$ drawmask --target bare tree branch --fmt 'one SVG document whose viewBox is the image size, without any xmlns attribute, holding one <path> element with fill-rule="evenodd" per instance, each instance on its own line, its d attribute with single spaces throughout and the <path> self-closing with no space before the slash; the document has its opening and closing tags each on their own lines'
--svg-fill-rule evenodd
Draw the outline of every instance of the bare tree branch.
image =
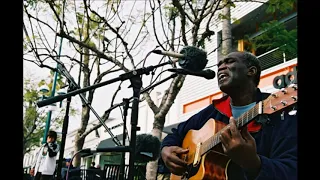
<svg viewBox="0 0 320 180">
<path fill-rule="evenodd" d="M 148 105 L 154 113 L 154 114 L 158 114 L 159 112 L 159 107 L 157 107 L 157 106 L 151 98 L 149 93 L 143 93 L 143 96 L 148 104 Z"/>
<path fill-rule="evenodd" d="M 91 9 L 90 6 L 88 6 L 89 10 L 97 16 L 102 20 L 104 21 L 106 25 L 110 28 L 112 32 L 116 34 L 117 38 L 119 38 L 121 40 L 127 54 L 131 61 L 131 63 L 134 69 L 135 69 L 134 61 L 132 56 L 129 51 L 128 47 L 128 43 L 122 38 L 118 32 L 118 30 L 115 30 L 118 28 L 113 28 L 107 21 L 104 17 L 100 16 L 97 12 Z"/>
<path fill-rule="evenodd" d="M 78 44 L 83 47 L 87 48 L 96 53 L 98 57 L 103 58 L 112 62 L 118 66 L 123 70 L 126 72 L 130 71 L 122 64 L 117 60 L 110 56 L 108 56 L 104 54 L 95 48 L 94 47 L 90 47 L 90 46 L 68 35 L 62 31 L 62 32 L 56 34 L 59 36 L 67 39 Z"/>
<path fill-rule="evenodd" d="M 177 8 L 180 14 L 181 26 L 181 30 L 182 34 L 181 32 L 183 42 L 186 47 L 188 44 L 186 37 L 186 32 L 185 28 L 186 24 L 186 20 L 185 17 L 188 17 L 191 22 L 194 22 L 185 12 L 182 7 L 179 1 L 180 0 L 172 0 L 172 4 Z"/>
</svg>

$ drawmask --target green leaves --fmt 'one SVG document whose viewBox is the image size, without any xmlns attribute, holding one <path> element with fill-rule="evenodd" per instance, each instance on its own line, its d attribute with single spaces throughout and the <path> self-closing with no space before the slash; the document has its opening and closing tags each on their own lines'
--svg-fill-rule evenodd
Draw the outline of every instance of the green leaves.
<svg viewBox="0 0 320 180">
<path fill-rule="evenodd" d="M 41 95 L 37 93 L 37 85 L 29 79 L 24 80 L 24 97 L 23 95 L 24 106 L 23 131 L 24 137 L 23 141 L 24 151 L 26 152 L 30 150 L 33 146 L 35 146 L 39 145 L 39 141 L 41 137 L 40 133 L 42 132 L 42 134 L 43 136 L 43 129 L 42 131 L 38 128 L 37 124 L 41 124 L 41 122 L 45 122 L 44 117 L 42 111 L 39 111 L 35 103 Z"/>
<path fill-rule="evenodd" d="M 231 18 L 230 17 L 225 15 L 221 13 L 219 13 L 218 17 L 220 20 L 227 19 L 225 20 L 230 20 Z"/>
<path fill-rule="evenodd" d="M 234 22 L 232 23 L 236 24 L 240 24 L 242 22 L 240 20 L 236 18 L 232 18 L 232 19 Z"/>
<path fill-rule="evenodd" d="M 169 5 L 165 5 L 164 8 L 165 12 L 165 16 L 168 17 L 169 20 L 171 20 L 175 19 L 178 15 L 179 17 L 179 13 L 178 9 L 171 4 Z"/>
<path fill-rule="evenodd" d="M 270 0 L 268 1 L 269 5 L 266 11 L 266 13 L 272 14 L 276 12 L 276 10 L 280 10 L 281 12 L 286 13 L 292 10 L 294 6 L 294 4 L 296 0 Z"/>
<path fill-rule="evenodd" d="M 38 100 L 39 96 L 37 91 L 33 89 L 29 90 L 31 89 L 27 89 L 24 95 L 24 97 L 23 97 L 25 102 L 33 102 L 37 100 Z"/>
<path fill-rule="evenodd" d="M 282 51 L 287 52 L 296 52 L 297 50 L 297 29 L 294 29 L 290 31 L 288 31 L 284 25 L 280 23 L 276 20 L 274 20 L 267 23 L 263 23 L 261 26 L 261 30 L 265 32 L 251 40 L 252 43 L 255 44 L 255 49 L 259 48 L 263 48 L 267 50 L 271 50 L 275 48 L 280 47 Z"/>
<path fill-rule="evenodd" d="M 259 24 L 259 31 L 263 33 L 258 36 L 251 39 L 245 36 L 245 39 L 250 42 L 251 46 L 247 46 L 247 50 L 253 49 L 256 50 L 260 48 L 268 51 L 279 47 L 282 52 L 287 53 L 296 53 L 297 49 L 297 27 L 291 30 L 287 30 L 284 24 L 276 20 L 271 20 L 271 21 Z M 293 10 L 296 0 L 268 0 L 269 5 L 266 10 L 266 13 L 271 14 L 279 15 L 280 16 L 285 14 Z"/>
<path fill-rule="evenodd" d="M 76 18 L 79 24 L 82 24 L 83 22 L 83 17 L 84 15 L 79 12 L 76 12 Z"/>
</svg>

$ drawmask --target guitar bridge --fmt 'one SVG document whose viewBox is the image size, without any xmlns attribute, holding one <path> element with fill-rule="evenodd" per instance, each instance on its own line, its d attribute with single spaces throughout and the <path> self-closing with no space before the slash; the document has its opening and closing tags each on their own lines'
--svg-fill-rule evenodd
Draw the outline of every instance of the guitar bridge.
<svg viewBox="0 0 320 180">
<path fill-rule="evenodd" d="M 200 157 L 201 159 L 200 155 L 201 143 L 198 143 L 196 149 L 196 151 L 194 157 L 193 166 L 196 167 L 200 161 Z"/>
</svg>

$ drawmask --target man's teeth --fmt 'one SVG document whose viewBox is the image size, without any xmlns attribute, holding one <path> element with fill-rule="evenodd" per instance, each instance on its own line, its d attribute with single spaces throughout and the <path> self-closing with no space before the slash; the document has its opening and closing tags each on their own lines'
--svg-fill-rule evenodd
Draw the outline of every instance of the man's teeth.
<svg viewBox="0 0 320 180">
<path fill-rule="evenodd" d="M 219 77 L 219 79 L 226 77 L 226 74 L 220 74 Z"/>
</svg>

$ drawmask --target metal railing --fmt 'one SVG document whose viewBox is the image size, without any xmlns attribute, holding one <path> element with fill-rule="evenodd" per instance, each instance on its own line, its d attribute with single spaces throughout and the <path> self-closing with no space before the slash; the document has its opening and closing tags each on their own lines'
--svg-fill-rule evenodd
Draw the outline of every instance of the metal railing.
<svg viewBox="0 0 320 180">
<path fill-rule="evenodd" d="M 73 179 L 90 180 L 118 180 L 118 179 L 120 172 L 120 165 L 116 164 L 106 164 L 103 170 L 99 169 L 80 169 L 72 171 L 71 174 L 69 171 L 69 180 Z M 134 180 L 145 180 L 146 169 L 146 165 L 135 165 L 134 168 Z M 125 179 L 129 178 L 128 177 L 129 165 L 125 165 Z"/>
<path fill-rule="evenodd" d="M 281 51 L 281 47 L 279 47 L 265 53 L 258 56 L 257 57 L 260 61 L 261 66 L 261 70 L 264 70 L 272 67 L 277 65 L 294 59 L 297 58 L 297 51 L 293 52 L 286 52 L 282 50 Z"/>
</svg>

